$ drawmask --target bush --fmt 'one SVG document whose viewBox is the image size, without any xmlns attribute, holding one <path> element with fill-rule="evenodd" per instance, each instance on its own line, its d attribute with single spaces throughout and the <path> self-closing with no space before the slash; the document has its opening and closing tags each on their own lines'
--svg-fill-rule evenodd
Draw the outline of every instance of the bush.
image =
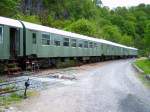
<svg viewBox="0 0 150 112">
<path fill-rule="evenodd" d="M 16 19 L 17 19 L 29 22 L 39 24 L 41 24 L 40 20 L 38 16 L 34 15 L 29 16 L 29 15 L 18 14 L 13 17 Z"/>
<path fill-rule="evenodd" d="M 142 59 L 144 60 L 137 60 L 135 63 L 137 66 L 143 70 L 145 74 L 150 74 L 150 60 L 146 59 Z"/>
<path fill-rule="evenodd" d="M 94 35 L 96 31 L 95 30 L 94 24 L 89 21 L 85 19 L 80 19 L 77 21 L 72 23 L 72 24 L 65 28 L 65 30 L 71 31 L 74 32 L 85 35 L 92 36 Z"/>
</svg>

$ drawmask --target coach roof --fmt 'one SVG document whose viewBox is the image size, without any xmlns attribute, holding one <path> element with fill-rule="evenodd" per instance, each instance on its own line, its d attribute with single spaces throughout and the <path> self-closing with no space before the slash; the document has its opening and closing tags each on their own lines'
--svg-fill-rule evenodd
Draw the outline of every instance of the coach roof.
<svg viewBox="0 0 150 112">
<path fill-rule="evenodd" d="M 95 38 L 87 36 L 74 33 L 70 32 L 57 29 L 53 28 L 52 28 L 45 26 L 40 25 L 27 22 L 25 22 L 23 21 L 24 24 L 27 29 L 39 31 L 45 32 L 52 33 L 68 37 L 73 37 L 81 39 L 93 41 L 102 43 L 106 44 L 120 47 L 124 47 L 125 49 L 125 46 L 112 42 L 106 40 L 100 39 Z"/>
<path fill-rule="evenodd" d="M 5 25 L 15 27 L 22 28 L 22 24 L 17 20 L 12 19 L 4 17 L 1 17 L 0 15 L 0 23 L 1 25 Z"/>
<path fill-rule="evenodd" d="M 45 32 L 57 34 L 69 37 L 73 37 L 81 39 L 93 41 L 102 43 L 114 46 L 116 46 L 129 49 L 136 50 L 138 49 L 131 47 L 127 47 L 127 46 L 116 43 L 102 39 L 99 39 L 87 36 L 74 33 L 70 32 L 57 29 L 53 28 L 52 28 L 45 26 L 40 25 L 27 22 L 22 21 L 26 28 L 32 30 L 40 31 Z M 0 15 L 0 24 L 2 25 L 6 25 L 14 27 L 23 28 L 23 27 L 20 21 L 4 17 L 1 17 Z"/>
</svg>

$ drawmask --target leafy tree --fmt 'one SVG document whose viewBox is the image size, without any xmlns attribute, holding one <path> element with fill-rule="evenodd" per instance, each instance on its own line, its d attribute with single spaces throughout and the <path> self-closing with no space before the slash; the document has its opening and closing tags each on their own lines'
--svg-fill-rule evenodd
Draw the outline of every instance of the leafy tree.
<svg viewBox="0 0 150 112">
<path fill-rule="evenodd" d="M 105 26 L 104 26 L 102 30 L 103 32 L 103 36 L 106 40 L 110 40 L 114 42 L 119 42 L 119 41 L 121 38 L 121 33 L 119 31 L 118 27 L 113 25 L 107 25 Z"/>
<path fill-rule="evenodd" d="M 84 18 L 88 19 L 93 18 L 95 17 L 97 12 L 96 13 L 96 9 L 95 4 L 94 6 L 91 0 L 71 0 L 71 1 L 66 3 L 66 10 L 69 12 L 70 18 L 74 18 L 75 20 L 79 19 Z"/>
<path fill-rule="evenodd" d="M 78 33 L 85 35 L 91 36 L 94 35 L 95 31 L 94 26 L 91 22 L 85 19 L 81 19 L 77 21 L 72 23 L 72 24 L 65 28 L 66 30 Z"/>
<path fill-rule="evenodd" d="M 123 23 L 123 27 L 122 25 L 121 29 L 123 33 L 124 34 L 125 34 L 133 36 L 135 35 L 135 23 L 130 21 L 124 21 Z"/>
<path fill-rule="evenodd" d="M 150 20 L 145 29 L 144 41 L 145 53 L 147 56 L 150 56 Z"/>
<path fill-rule="evenodd" d="M 41 23 L 39 19 L 38 16 L 34 15 L 30 16 L 29 15 L 27 16 L 22 14 L 18 14 L 13 17 L 16 19 L 21 20 L 34 23 L 38 24 L 42 24 Z"/>
<path fill-rule="evenodd" d="M 127 35 L 123 35 L 120 41 L 120 43 L 128 46 L 133 46 L 134 45 L 133 40 L 133 38 L 132 37 Z"/>
<path fill-rule="evenodd" d="M 55 20 L 53 21 L 51 26 L 56 28 L 63 29 L 67 26 L 70 26 L 68 25 L 72 24 L 72 20 Z"/>
<path fill-rule="evenodd" d="M 20 2 L 19 1 L 21 0 L 0 0 L 0 9 L 1 7 L 0 12 L 1 17 L 2 16 L 6 16 L 10 17 L 16 14 L 17 10 L 18 7 L 16 6 L 18 6 Z"/>
<path fill-rule="evenodd" d="M 148 19 L 145 12 L 141 11 L 137 11 L 134 13 L 136 18 L 137 18 L 136 30 L 136 34 L 137 33 L 143 37 L 144 37 L 144 30 L 146 26 L 145 20 L 146 21 Z"/>
</svg>

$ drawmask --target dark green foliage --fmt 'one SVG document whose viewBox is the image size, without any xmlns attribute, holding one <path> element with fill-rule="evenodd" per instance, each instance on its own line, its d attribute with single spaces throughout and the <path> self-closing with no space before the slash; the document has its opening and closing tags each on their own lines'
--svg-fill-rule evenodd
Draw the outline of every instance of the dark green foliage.
<svg viewBox="0 0 150 112">
<path fill-rule="evenodd" d="M 39 24 L 42 24 L 38 16 L 36 15 L 32 15 L 28 16 L 30 15 L 17 14 L 12 18 L 14 18 L 20 20 L 22 20 L 28 22 Z"/>
<path fill-rule="evenodd" d="M 0 15 L 2 16 L 6 16 L 19 19 L 30 22 L 40 24 L 70 31 L 99 38 L 103 38 L 112 41 L 130 46 L 136 47 L 140 49 L 140 54 L 143 55 L 149 55 L 150 53 L 150 29 L 150 20 L 149 22 L 150 16 L 150 5 L 148 5 L 140 4 L 139 6 L 127 8 L 123 7 L 119 7 L 113 10 L 108 9 L 110 8 L 104 7 L 100 7 L 96 5 L 97 1 L 102 1 L 100 0 L 87 0 L 40 0 L 38 1 L 42 1 L 43 5 L 40 6 L 42 7 L 36 7 L 42 9 L 42 11 L 37 12 L 33 12 L 32 6 L 28 11 L 33 13 L 24 14 L 25 10 L 20 10 L 22 5 L 20 0 L 1 0 L 0 3 L 1 10 L 0 11 Z M 36 6 L 36 2 L 35 1 L 34 6 Z M 31 1 L 34 2 L 35 0 Z"/>
<path fill-rule="evenodd" d="M 113 25 L 105 25 L 103 28 L 103 35 L 106 40 L 110 40 L 114 42 L 118 42 L 121 38 L 121 33 L 119 31 L 118 27 Z"/>
<path fill-rule="evenodd" d="M 148 24 L 147 23 L 144 33 L 145 31 L 144 36 L 144 37 L 143 41 L 145 49 L 143 50 L 145 50 L 145 54 L 148 56 L 150 56 L 150 20 Z"/>
<path fill-rule="evenodd" d="M 51 16 L 52 16 L 56 19 L 69 19 L 67 18 L 79 19 L 84 17 L 85 18 L 90 18 L 95 16 L 96 14 L 96 8 L 91 1 L 92 0 L 68 0 L 70 1 L 66 0 L 43 0 L 45 6 L 48 10 L 49 11 Z"/>
<path fill-rule="evenodd" d="M 18 6 L 20 2 L 19 1 L 21 0 L 0 0 L 0 9 L 1 7 L 0 12 L 1 17 L 2 16 L 6 16 L 10 17 L 16 14 L 17 12 Z"/>
<path fill-rule="evenodd" d="M 78 21 L 74 22 L 66 28 L 66 30 L 78 33 L 86 35 L 93 36 L 95 33 L 94 29 L 95 30 L 94 26 L 90 21 L 83 19 L 79 19 Z"/>
</svg>

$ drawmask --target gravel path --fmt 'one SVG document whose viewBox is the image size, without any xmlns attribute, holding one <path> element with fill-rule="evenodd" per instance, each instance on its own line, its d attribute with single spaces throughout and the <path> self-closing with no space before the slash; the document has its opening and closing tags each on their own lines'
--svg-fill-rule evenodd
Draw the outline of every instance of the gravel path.
<svg viewBox="0 0 150 112">
<path fill-rule="evenodd" d="M 42 91 L 38 97 L 31 98 L 24 101 L 22 103 L 15 106 L 15 110 L 13 110 L 14 108 L 9 112 L 150 112 L 150 91 L 144 87 L 137 77 L 136 78 L 137 73 L 136 72 L 130 63 L 134 60 L 119 60 L 117 61 L 111 61 L 104 64 L 102 63 L 95 64 L 89 66 L 85 66 L 79 67 L 83 70 L 75 70 L 78 80 L 74 81 L 64 81 L 63 80 L 62 85 L 57 85 L 49 88 L 49 89 Z"/>
</svg>

